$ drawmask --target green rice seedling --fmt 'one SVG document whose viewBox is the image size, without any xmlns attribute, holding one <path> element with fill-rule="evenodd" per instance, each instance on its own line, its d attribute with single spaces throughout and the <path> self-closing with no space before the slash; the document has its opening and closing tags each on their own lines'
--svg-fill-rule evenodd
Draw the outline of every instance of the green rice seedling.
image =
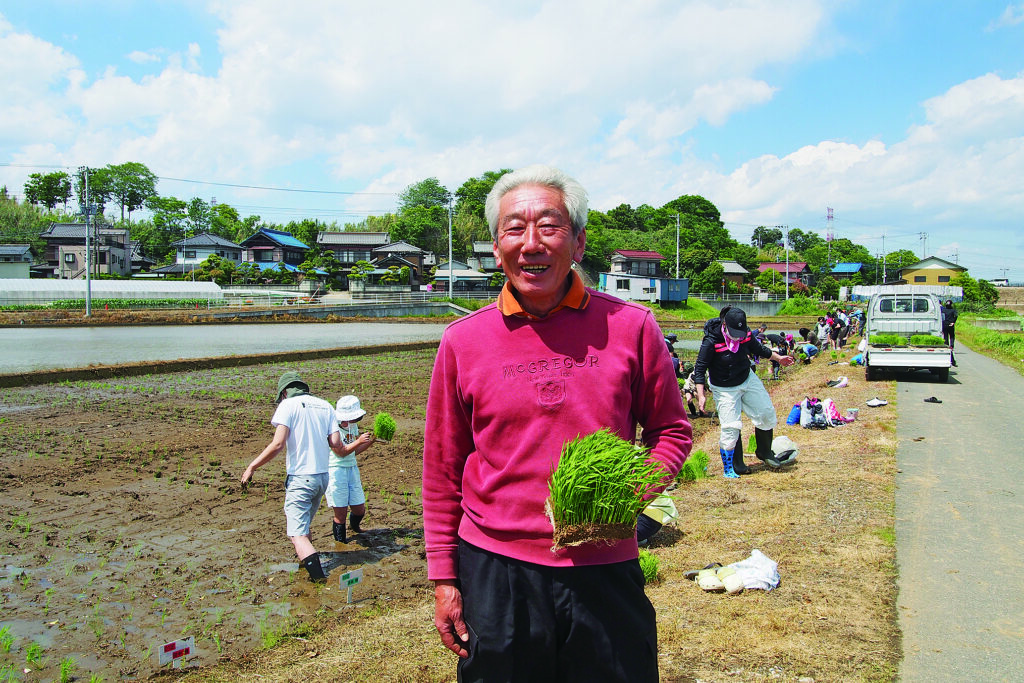
<svg viewBox="0 0 1024 683">
<path fill-rule="evenodd" d="M 934 335 L 921 334 L 917 335 L 912 335 L 910 338 L 910 345 L 915 346 L 941 347 L 946 345 L 944 340 L 940 337 Z"/>
<path fill-rule="evenodd" d="M 62 659 L 60 663 L 60 683 L 68 683 L 72 680 L 77 667 L 77 663 L 73 657 L 69 656 Z"/>
<path fill-rule="evenodd" d="M 14 641 L 14 637 L 8 626 L 0 627 L 0 650 L 6 653 L 10 651 Z"/>
<path fill-rule="evenodd" d="M 388 442 L 393 439 L 396 429 L 396 422 L 387 412 L 381 412 L 375 415 L 373 433 L 376 438 L 383 441 Z"/>
<path fill-rule="evenodd" d="M 681 469 L 678 478 L 681 481 L 694 481 L 707 477 L 707 467 L 709 463 L 709 457 L 707 453 L 702 450 L 693 450 Z"/>
<path fill-rule="evenodd" d="M 605 428 L 586 436 L 571 440 L 564 445 L 559 462 L 549 480 L 551 518 L 556 525 L 609 524 L 635 525 L 636 517 L 645 506 L 645 498 L 665 482 L 665 472 L 660 463 L 647 461 L 647 450 L 624 440 Z"/>
<path fill-rule="evenodd" d="M 89 679 L 89 683 L 106 683 L 105 679 L 102 675 L 98 674 L 92 674 Z"/>
<path fill-rule="evenodd" d="M 645 549 L 639 550 L 639 563 L 643 573 L 646 585 L 658 582 L 659 562 L 657 556 Z"/>
<path fill-rule="evenodd" d="M 33 666 L 41 666 L 42 663 L 43 649 L 39 643 L 31 642 L 26 649 L 25 658 L 26 664 Z"/>
</svg>

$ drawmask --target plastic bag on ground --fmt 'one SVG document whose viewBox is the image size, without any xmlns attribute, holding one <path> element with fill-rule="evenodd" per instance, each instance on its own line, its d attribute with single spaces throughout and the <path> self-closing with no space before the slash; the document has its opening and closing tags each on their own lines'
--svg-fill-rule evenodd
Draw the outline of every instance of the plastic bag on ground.
<svg viewBox="0 0 1024 683">
<path fill-rule="evenodd" d="M 765 555 L 759 549 L 754 549 L 749 557 L 745 559 L 730 565 L 742 579 L 746 589 L 760 589 L 769 591 L 778 586 L 781 579 L 776 562 Z"/>
</svg>

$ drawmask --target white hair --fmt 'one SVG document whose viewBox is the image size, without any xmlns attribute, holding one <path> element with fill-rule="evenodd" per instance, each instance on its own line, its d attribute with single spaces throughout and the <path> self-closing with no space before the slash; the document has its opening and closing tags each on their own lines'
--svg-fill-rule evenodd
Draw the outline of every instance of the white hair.
<svg viewBox="0 0 1024 683">
<path fill-rule="evenodd" d="M 551 166 L 537 164 L 522 168 L 506 174 L 497 181 L 487 196 L 485 204 L 485 214 L 493 240 L 497 242 L 497 232 L 500 201 L 506 193 L 522 185 L 539 185 L 557 190 L 562 196 L 564 205 L 569 215 L 574 237 L 579 235 L 585 227 L 588 219 L 588 203 L 586 191 L 580 183 L 559 169 Z"/>
</svg>

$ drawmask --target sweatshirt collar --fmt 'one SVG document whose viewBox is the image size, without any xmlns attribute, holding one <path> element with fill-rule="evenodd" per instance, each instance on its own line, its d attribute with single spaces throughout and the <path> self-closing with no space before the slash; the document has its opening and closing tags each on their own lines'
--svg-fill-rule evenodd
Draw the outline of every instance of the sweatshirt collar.
<svg viewBox="0 0 1024 683">
<path fill-rule="evenodd" d="M 545 318 L 564 308 L 574 308 L 582 311 L 587 306 L 590 297 L 580 276 L 575 269 L 570 272 L 571 285 L 569 290 L 565 296 Z M 535 320 L 544 319 L 533 315 L 524 310 L 515 295 L 514 291 L 509 282 L 506 282 L 498 296 L 497 305 L 498 310 L 505 316 L 515 316 Z"/>
</svg>

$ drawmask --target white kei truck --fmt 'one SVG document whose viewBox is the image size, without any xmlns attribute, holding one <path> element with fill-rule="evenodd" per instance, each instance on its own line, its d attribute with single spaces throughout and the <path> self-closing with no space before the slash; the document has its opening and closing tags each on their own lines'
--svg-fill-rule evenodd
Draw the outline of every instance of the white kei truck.
<svg viewBox="0 0 1024 683">
<path fill-rule="evenodd" d="M 901 287 L 901 291 L 878 293 L 871 296 L 868 303 L 865 327 L 865 338 L 869 341 L 863 353 L 867 380 L 876 380 L 882 371 L 904 371 L 925 369 L 934 374 L 939 382 L 947 382 L 953 359 L 952 350 L 946 345 L 910 346 L 910 339 L 915 335 L 929 335 L 942 339 L 942 321 L 941 306 L 938 296 L 934 294 L 915 293 Z M 872 344 L 871 339 L 880 335 L 896 335 L 906 340 L 900 344 Z"/>
</svg>

